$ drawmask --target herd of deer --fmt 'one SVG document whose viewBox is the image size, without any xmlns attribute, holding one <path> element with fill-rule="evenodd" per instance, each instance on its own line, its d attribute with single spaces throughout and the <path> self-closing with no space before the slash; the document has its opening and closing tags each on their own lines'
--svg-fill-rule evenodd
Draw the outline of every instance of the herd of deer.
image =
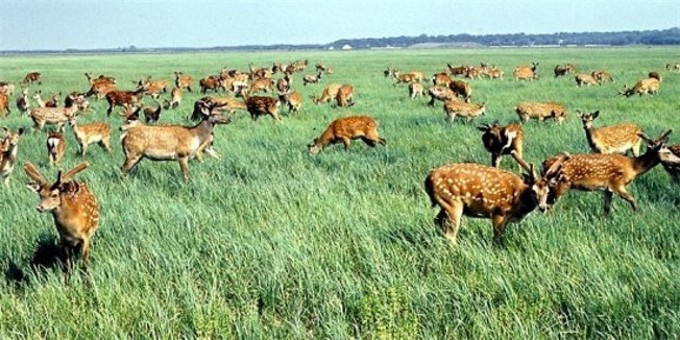
<svg viewBox="0 0 680 340">
<path fill-rule="evenodd" d="M 77 123 L 77 112 L 89 110 L 88 96 L 108 102 L 107 117 L 119 106 L 126 121 L 120 126 L 122 147 L 125 158 L 120 170 L 126 175 L 143 159 L 178 162 L 185 182 L 189 180 L 188 161 L 195 157 L 200 160 L 203 153 L 218 157 L 213 148 L 215 125 L 230 123 L 231 119 L 222 113 L 246 109 L 254 121 L 261 115 L 270 115 L 276 123 L 281 121 L 277 110 L 285 104 L 290 114 L 297 113 L 303 103 L 300 92 L 292 90 L 294 73 L 304 71 L 308 62 L 304 60 L 261 68 L 250 65 L 250 73 L 224 69 L 219 74 L 206 76 L 198 81 L 201 93 L 213 91 L 214 95 L 196 99 L 190 118 L 201 122 L 193 126 L 171 125 L 152 125 L 159 121 L 161 109 L 175 109 L 181 105 L 183 91 L 193 92 L 193 77 L 181 72 L 174 72 L 175 81 L 169 98 L 161 102 L 157 99 L 170 88 L 169 81 L 150 77 L 138 81 L 136 89 L 129 91 L 119 90 L 115 78 L 103 75 L 95 77 L 85 72 L 90 88 L 85 94 L 76 91 L 66 94 L 62 108 L 58 104 L 60 93 L 52 95 L 48 101 L 43 101 L 40 89 L 32 96 L 38 106 L 32 108 L 28 96 L 30 84 L 41 84 L 41 73 L 33 72 L 26 75 L 15 105 L 33 121 L 34 133 L 42 130 L 45 125 L 54 125 L 57 129 L 48 133 L 46 143 L 49 165 L 59 165 L 66 149 L 63 126 L 70 125 L 83 157 L 89 145 L 96 143 L 111 152 L 111 127 L 105 122 Z M 680 182 L 680 145 L 666 146 L 671 129 L 653 139 L 644 134 L 639 126 L 630 123 L 594 128 L 592 123 L 600 114 L 579 112 L 592 154 L 571 155 L 566 152 L 543 161 L 541 177 L 537 173 L 535 167 L 523 160 L 523 132 L 521 123 L 502 125 L 495 123 L 481 126 L 483 147 L 491 154 L 491 166 L 466 163 L 448 165 L 433 170 L 426 176 L 425 189 L 433 205 L 441 208 L 435 220 L 447 238 L 455 242 L 462 215 L 492 219 L 495 243 L 500 243 L 506 223 L 520 220 L 536 208 L 546 212 L 570 189 L 604 191 L 604 213 L 609 214 L 614 193 L 630 203 L 633 209 L 637 209 L 636 201 L 625 186 L 661 162 L 675 182 Z M 52 213 L 66 257 L 66 283 L 70 278 L 72 252 L 77 245 L 82 246 L 83 266 L 87 272 L 91 238 L 99 225 L 99 210 L 96 198 L 87 185 L 73 178 L 89 166 L 87 161 L 62 174 L 60 170 L 54 183 L 49 182 L 32 163 L 27 161 L 23 169 L 32 182 L 27 186 L 39 195 L 37 211 Z M 447 71 L 434 74 L 431 79 L 433 86 L 426 91 L 430 97 L 429 106 L 441 100 L 449 121 L 460 115 L 469 121 L 485 112 L 485 105 L 471 103 L 472 89 L 469 83 L 451 77 L 502 79 L 503 71 L 496 67 L 483 64 L 479 68 L 470 66 L 453 67 L 449 63 Z M 347 150 L 352 139 L 360 139 L 372 147 L 387 141 L 378 134 L 378 123 L 373 117 L 358 115 L 334 120 L 321 135 L 308 145 L 310 153 L 316 154 L 331 144 L 342 143 Z M 551 118 L 560 124 L 567 117 L 564 104 L 524 102 L 514 108 L 522 124 L 531 118 L 541 120 Z M 3 127 L 5 136 L 0 140 L 0 177 L 7 186 L 17 160 L 17 146 L 24 129 L 15 132 Z M 336 101 L 338 108 L 354 105 L 352 85 L 331 83 L 325 87 L 320 97 L 310 97 L 315 104 Z M 406 73 L 388 67 L 384 72 L 385 77 L 393 77 L 395 84 L 407 84 L 412 99 L 424 95 L 423 73 L 415 71 Z M 621 93 L 627 96 L 657 93 L 661 77 L 654 71 L 649 76 Z M 576 75 L 577 85 L 587 86 L 613 80 L 605 70 Z M 333 68 L 317 63 L 316 73 L 302 76 L 303 86 L 319 83 L 324 75 L 333 74 Z M 0 82 L 0 113 L 9 112 L 9 97 L 15 90 L 13 83 Z M 513 79 L 538 80 L 537 64 L 514 68 Z M 522 177 L 499 168 L 503 155 L 511 155 L 526 175 Z M 570 64 L 555 66 L 555 78 L 575 72 L 576 68 Z M 143 99 L 146 94 L 156 102 L 156 107 L 145 107 Z M 257 92 L 273 92 L 275 88 L 277 97 L 252 95 Z M 234 96 L 216 96 L 219 90 L 233 92 Z M 648 146 L 644 154 L 639 153 L 643 139 Z M 284 76 L 274 83 L 272 75 L 282 72 Z M 140 111 L 145 115 L 145 124 L 139 121 Z M 632 157 L 624 155 L 630 149 Z"/>
</svg>

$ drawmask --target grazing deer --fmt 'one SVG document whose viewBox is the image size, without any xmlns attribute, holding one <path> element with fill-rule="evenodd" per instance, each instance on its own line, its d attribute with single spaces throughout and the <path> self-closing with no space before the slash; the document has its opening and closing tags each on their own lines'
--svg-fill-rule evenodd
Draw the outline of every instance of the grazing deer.
<svg viewBox="0 0 680 340">
<path fill-rule="evenodd" d="M 312 96 L 310 97 L 313 103 L 316 104 L 323 103 L 327 103 L 336 98 L 338 91 L 342 85 L 335 83 L 331 83 L 333 84 L 328 84 L 323 91 L 320 97 Z"/>
<path fill-rule="evenodd" d="M 343 84 L 338 90 L 336 96 L 337 107 L 349 107 L 354 105 L 353 96 L 353 86 L 349 84 Z"/>
<path fill-rule="evenodd" d="M 482 141 L 485 148 L 491 155 L 491 165 L 499 169 L 503 154 L 504 155 L 509 155 L 515 152 L 519 158 L 523 158 L 523 130 L 520 124 L 514 123 L 502 126 L 495 122 L 492 124 L 486 124 L 477 128 L 483 132 Z"/>
<path fill-rule="evenodd" d="M 191 127 L 176 125 L 139 125 L 128 128 L 122 136 L 122 144 L 125 155 L 125 160 L 121 168 L 122 172 L 126 174 L 134 168 L 144 157 L 154 161 L 169 161 L 174 160 L 178 161 L 184 179 L 187 183 L 189 179 L 188 166 L 188 161 L 200 151 L 208 147 L 213 140 L 212 132 L 215 124 L 228 124 L 230 119 L 212 111 L 214 104 L 205 104 L 204 109 L 203 119 L 198 125 Z"/>
<path fill-rule="evenodd" d="M 112 111 L 115 106 L 121 106 L 127 108 L 136 105 L 142 98 L 147 90 L 147 86 L 143 84 L 134 91 L 123 91 L 115 90 L 107 93 L 105 96 L 109 106 L 107 110 L 107 117 L 109 117 Z"/>
<path fill-rule="evenodd" d="M 563 104 L 552 102 L 522 102 L 515 107 L 515 111 L 518 115 L 521 121 L 525 123 L 531 118 L 543 121 L 547 118 L 551 118 L 555 120 L 556 123 L 561 124 L 566 118 L 566 108 Z"/>
<path fill-rule="evenodd" d="M 556 65 L 554 69 L 555 78 L 559 77 L 560 76 L 565 76 L 576 71 L 576 67 L 574 65 L 570 64 L 566 64 L 564 65 Z"/>
<path fill-rule="evenodd" d="M 623 90 L 619 91 L 620 94 L 625 96 L 630 97 L 636 94 L 640 96 L 644 94 L 648 94 L 652 96 L 658 94 L 659 89 L 661 81 L 659 78 L 651 78 L 642 79 L 637 82 L 634 86 L 629 88 L 627 85 L 624 85 Z"/>
<path fill-rule="evenodd" d="M 636 158 L 639 154 L 640 147 L 642 140 L 639 134 L 643 131 L 638 125 L 630 123 L 622 123 L 604 127 L 597 128 L 593 128 L 593 122 L 599 115 L 599 110 L 592 113 L 584 113 L 577 111 L 582 121 L 588 143 L 593 152 L 607 154 L 616 153 L 625 154 L 629 149 Z"/>
<path fill-rule="evenodd" d="M 528 164 L 513 152 L 513 157 L 529 173 L 522 178 L 510 172 L 486 165 L 467 163 L 451 164 L 431 170 L 425 179 L 425 188 L 433 207 L 439 206 L 440 210 L 434 221 L 440 227 L 446 238 L 455 244 L 462 216 L 477 217 L 492 219 L 494 244 L 501 245 L 504 230 L 508 222 L 519 222 L 537 207 L 544 213 L 550 208 L 547 201 L 550 191 L 547 177 L 537 177 L 534 166 Z M 565 156 L 562 160 L 554 162 L 551 171 L 558 171 L 567 158 Z"/>
<path fill-rule="evenodd" d="M 57 131 L 48 133 L 48 135 L 46 144 L 47 148 L 48 156 L 50 166 L 58 165 L 63 157 L 65 153 L 66 147 L 66 140 L 61 132 L 55 132 Z"/>
<path fill-rule="evenodd" d="M 288 106 L 288 112 L 290 113 L 297 114 L 302 104 L 302 96 L 300 92 L 296 91 L 291 91 L 289 90 L 285 92 L 279 92 L 278 97 L 280 102 Z"/>
<path fill-rule="evenodd" d="M 180 89 L 186 88 L 189 92 L 192 92 L 192 86 L 193 80 L 191 76 L 187 75 L 182 72 L 175 71 L 174 73 L 175 77 L 175 86 Z"/>
<path fill-rule="evenodd" d="M 659 151 L 659 157 L 662 165 L 671 177 L 672 181 L 677 184 L 680 184 L 680 144 L 675 144 L 675 145 L 664 147 Z"/>
<path fill-rule="evenodd" d="M 536 71 L 539 64 L 538 62 L 532 62 L 532 67 L 525 65 L 519 66 L 513 69 L 513 76 L 514 80 L 538 80 L 538 75 Z"/>
<path fill-rule="evenodd" d="M 458 96 L 462 97 L 467 102 L 471 101 L 472 91 L 472 87 L 467 82 L 459 80 L 451 80 L 453 81 L 449 84 L 449 88 Z"/>
<path fill-rule="evenodd" d="M 450 100 L 445 102 L 443 107 L 446 115 L 447 121 L 451 123 L 455 120 L 456 116 L 465 117 L 468 123 L 480 115 L 484 115 L 486 108 L 484 102 L 480 105 L 461 101 L 457 100 Z"/>
<path fill-rule="evenodd" d="M 592 71 L 591 76 L 597 80 L 599 84 L 600 83 L 607 81 L 613 83 L 614 81 L 610 73 L 606 71 L 602 70 L 598 70 L 600 71 Z"/>
<path fill-rule="evenodd" d="M 18 143 L 24 132 L 24 128 L 20 128 L 15 134 L 6 127 L 2 127 L 5 134 L 2 140 L 0 140 L 0 177 L 4 182 L 5 186 L 9 186 L 9 180 L 17 159 L 18 147 Z"/>
<path fill-rule="evenodd" d="M 305 86 L 308 84 L 314 84 L 319 83 L 322 77 L 322 71 L 318 71 L 318 74 L 306 75 L 303 77 L 303 86 Z"/>
<path fill-rule="evenodd" d="M 575 80 L 577 84 L 578 87 L 583 87 L 584 85 L 588 87 L 592 85 L 595 86 L 599 86 L 600 84 L 597 79 L 590 74 L 579 74 L 575 76 Z"/>
<path fill-rule="evenodd" d="M 351 139 L 362 139 L 365 143 L 371 147 L 375 147 L 377 142 L 377 144 L 386 145 L 386 140 L 380 137 L 378 131 L 378 123 L 374 118 L 367 116 L 352 116 L 337 119 L 330 123 L 326 130 L 319 137 L 314 139 L 308 147 L 311 154 L 317 154 L 330 144 L 343 143 L 346 151 L 348 151 Z"/>
<path fill-rule="evenodd" d="M 68 121 L 73 131 L 75 138 L 80 146 L 81 156 L 85 156 L 89 144 L 97 143 L 108 152 L 111 152 L 110 141 L 110 126 L 106 123 L 100 122 L 96 122 L 82 125 L 78 125 L 75 116 L 70 116 Z"/>
<path fill-rule="evenodd" d="M 638 208 L 635 198 L 626 190 L 626 186 L 639 176 L 644 174 L 660 163 L 659 152 L 665 145 L 672 130 L 668 130 L 660 135 L 657 139 L 653 140 L 643 134 L 639 135 L 647 141 L 647 149 L 645 153 L 637 157 L 629 157 L 618 154 L 586 154 L 572 155 L 569 160 L 565 162 L 559 172 L 552 173 L 548 170 L 544 172 L 555 180 L 552 184 L 554 197 L 551 198 L 551 202 L 555 202 L 570 189 L 586 191 L 599 190 L 604 190 L 604 209 L 605 215 L 609 215 L 611 208 L 611 201 L 614 193 L 630 203 L 633 210 L 637 212 Z M 551 158 L 543 162 L 543 170 L 548 169 L 561 157 L 560 156 Z"/>
<path fill-rule="evenodd" d="M 27 74 L 23 80 L 21 84 L 30 85 L 35 82 L 37 82 L 40 86 L 41 84 L 41 73 L 37 72 L 31 72 Z"/>
<path fill-rule="evenodd" d="M 77 111 L 86 108 L 88 104 L 84 96 L 79 94 L 69 94 L 68 97 L 69 101 L 65 107 L 49 108 L 34 108 L 29 110 L 29 114 L 34 124 L 34 132 L 42 130 L 45 124 L 57 125 L 59 131 L 62 131 L 63 125 L 67 122 L 69 118 L 75 115 Z"/>
<path fill-rule="evenodd" d="M 52 183 L 48 182 L 32 163 L 26 162 L 24 166 L 24 171 L 33 182 L 29 183 L 27 187 L 39 195 L 38 211 L 43 213 L 48 212 L 52 214 L 55 226 L 60 236 L 61 245 L 66 263 L 64 268 L 65 276 L 64 280 L 65 284 L 69 283 L 72 266 L 72 255 L 77 246 L 81 246 L 82 251 L 83 271 L 88 272 L 91 240 L 99 225 L 100 212 L 96 198 L 86 183 L 73 180 L 74 176 L 88 167 L 88 163 L 84 162 L 63 174 L 59 170 L 56 182 Z"/>
<path fill-rule="evenodd" d="M 442 101 L 444 102 L 457 99 L 456 94 L 451 89 L 447 87 L 436 86 L 428 89 L 428 95 L 430 96 L 430 100 L 427 105 L 433 106 L 436 100 Z"/>
<path fill-rule="evenodd" d="M 424 88 L 422 84 L 418 83 L 411 83 L 408 88 L 409 96 L 413 101 L 416 97 L 424 97 Z"/>
</svg>

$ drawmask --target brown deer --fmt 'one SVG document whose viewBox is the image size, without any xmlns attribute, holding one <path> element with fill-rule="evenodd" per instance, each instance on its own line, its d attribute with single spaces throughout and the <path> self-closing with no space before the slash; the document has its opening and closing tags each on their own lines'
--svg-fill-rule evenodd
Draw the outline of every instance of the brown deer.
<svg viewBox="0 0 680 340">
<path fill-rule="evenodd" d="M 437 86 L 442 85 L 448 87 L 451 82 L 452 82 L 452 78 L 445 72 L 441 72 L 433 75 L 432 78 L 433 86 Z"/>
<path fill-rule="evenodd" d="M 600 86 L 600 82 L 594 77 L 590 74 L 579 74 L 575 76 L 575 80 L 578 87 L 583 87 L 584 85 L 587 87 L 592 86 L 590 85 L 596 86 Z"/>
<path fill-rule="evenodd" d="M 55 132 L 57 131 L 48 133 L 48 135 L 46 144 L 47 148 L 48 156 L 50 166 L 58 165 L 63 157 L 65 153 L 66 147 L 66 140 L 61 132 Z"/>
<path fill-rule="evenodd" d="M 495 122 L 492 124 L 486 124 L 477 128 L 483 132 L 482 141 L 485 148 L 491 155 L 491 165 L 499 169 L 503 154 L 504 155 L 509 155 L 515 152 L 519 158 L 523 158 L 523 130 L 521 124 L 513 123 L 503 126 L 502 126 Z"/>
<path fill-rule="evenodd" d="M 28 93 L 29 89 L 27 88 L 23 88 L 21 96 L 16 97 L 16 106 L 19 111 L 20 112 L 25 114 L 29 111 L 30 103 L 28 97 Z"/>
<path fill-rule="evenodd" d="M 156 104 L 157 104 L 155 108 L 151 107 L 145 107 L 145 105 L 142 101 L 141 105 L 144 107 L 143 112 L 145 119 L 145 123 L 147 124 L 151 124 L 156 123 L 159 121 L 162 110 L 162 105 L 156 100 Z"/>
<path fill-rule="evenodd" d="M 467 102 L 471 101 L 472 91 L 472 87 L 467 82 L 459 80 L 451 80 L 453 81 L 449 84 L 449 88 L 458 96 L 462 97 Z"/>
<path fill-rule="evenodd" d="M 447 121 L 451 123 L 455 120 L 456 116 L 462 117 L 466 119 L 468 123 L 472 121 L 475 118 L 481 115 L 484 115 L 486 108 L 484 103 L 480 104 L 482 105 L 460 101 L 456 99 L 457 100 L 450 100 L 445 102 L 443 107 L 445 112 Z"/>
<path fill-rule="evenodd" d="M 430 96 L 430 100 L 427 105 L 433 106 L 436 100 L 445 102 L 451 100 L 457 100 L 456 94 L 449 88 L 439 86 L 435 86 L 428 89 L 428 95 Z"/>
<path fill-rule="evenodd" d="M 183 74 L 183 72 L 174 71 L 175 79 L 175 86 L 180 89 L 186 88 L 189 92 L 192 92 L 192 88 L 193 78 L 189 75 Z"/>
<path fill-rule="evenodd" d="M 331 83 L 326 86 L 323 91 L 320 97 L 312 96 L 310 97 L 313 103 L 316 104 L 323 103 L 327 103 L 336 98 L 338 91 L 342 85 L 340 84 L 335 83 Z"/>
<path fill-rule="evenodd" d="M 124 175 L 130 172 L 144 157 L 154 161 L 178 161 L 184 179 L 187 183 L 189 179 L 188 166 L 188 161 L 200 151 L 208 147 L 213 140 L 212 132 L 215 124 L 228 124 L 231 120 L 211 110 L 215 107 L 211 104 L 204 107 L 203 119 L 198 125 L 191 127 L 176 125 L 139 125 L 128 128 L 122 136 L 122 144 L 125 155 L 125 160 L 121 168 Z"/>
<path fill-rule="evenodd" d="M 658 94 L 659 89 L 661 80 L 656 78 L 647 78 L 639 80 L 633 87 L 628 88 L 628 86 L 624 84 L 623 90 L 619 91 L 620 94 L 625 96 L 630 97 L 636 94 L 640 96 L 644 94 L 648 94 L 652 96 Z"/>
<path fill-rule="evenodd" d="M 349 107 L 354 105 L 355 103 L 353 100 L 353 91 L 354 89 L 352 85 L 348 84 L 343 84 L 338 90 L 336 97 L 337 107 Z"/>
<path fill-rule="evenodd" d="M 74 180 L 74 176 L 88 167 L 88 163 L 84 162 L 63 174 L 59 170 L 56 182 L 52 183 L 48 182 L 32 163 L 26 162 L 23 169 L 32 181 L 27 187 L 39 195 L 38 211 L 43 213 L 48 212 L 52 214 L 55 226 L 60 236 L 61 245 L 66 263 L 64 268 L 65 276 L 64 280 L 65 284 L 69 283 L 72 266 L 72 256 L 75 249 L 80 245 L 82 250 L 83 271 L 88 272 L 91 240 L 99 225 L 100 212 L 96 198 L 86 183 Z"/>
<path fill-rule="evenodd" d="M 607 154 L 616 153 L 625 154 L 629 149 L 636 158 L 639 154 L 642 139 L 640 136 L 642 130 L 638 125 L 630 123 L 623 123 L 597 128 L 593 128 L 593 121 L 599 117 L 599 111 L 588 113 L 584 113 L 577 111 L 582 121 L 588 143 L 591 149 L 594 153 L 600 153 Z"/>
<path fill-rule="evenodd" d="M 555 120 L 556 123 L 561 124 L 566 118 L 566 108 L 563 104 L 552 102 L 522 102 L 515 107 L 515 111 L 518 115 L 522 122 L 526 123 L 530 118 L 540 120 L 538 121 L 543 121 L 547 118 L 551 118 Z"/>
<path fill-rule="evenodd" d="M 134 91 L 123 91 L 115 90 L 107 93 L 105 97 L 109 106 L 107 110 L 107 117 L 109 117 L 112 111 L 115 106 L 121 106 L 127 108 L 135 105 L 141 100 L 145 93 L 147 89 L 145 85 L 139 87 Z"/>
<path fill-rule="evenodd" d="M 70 117 L 75 115 L 77 111 L 86 108 L 88 104 L 84 95 L 77 95 L 72 93 L 67 96 L 68 100 L 66 107 L 48 108 L 34 108 L 29 110 L 29 115 L 34 124 L 34 132 L 41 130 L 46 124 L 57 125 L 59 131 L 62 131 L 63 125 L 67 122 Z"/>
<path fill-rule="evenodd" d="M 305 86 L 308 84 L 315 84 L 319 83 L 322 77 L 322 71 L 318 71 L 318 74 L 306 75 L 303 77 L 303 86 Z"/>
<path fill-rule="evenodd" d="M 221 79 L 218 77 L 211 75 L 210 75 L 199 80 L 200 93 L 204 94 L 209 90 L 213 90 L 211 91 L 217 92 L 219 88 L 224 88 L 224 86 Z"/>
<path fill-rule="evenodd" d="M 481 69 L 471 66 L 467 66 L 465 69 L 464 77 L 470 79 L 481 79 L 482 77 L 482 73 L 483 73 Z"/>
<path fill-rule="evenodd" d="M 293 91 L 289 90 L 285 92 L 279 92 L 278 96 L 281 103 L 288 106 L 288 112 L 294 114 L 298 113 L 299 110 L 302 105 L 302 94 L 298 91 Z"/>
<path fill-rule="evenodd" d="M 169 99 L 165 99 L 163 102 L 163 108 L 167 110 L 170 109 L 174 109 L 178 107 L 181 103 L 182 99 L 182 92 L 180 88 L 176 87 L 174 87 L 171 91 L 171 98 Z"/>
<path fill-rule="evenodd" d="M 138 83 L 138 87 L 141 87 L 145 88 L 145 94 L 150 96 L 154 99 L 156 99 L 160 96 L 160 92 L 167 93 L 168 81 L 164 79 L 157 80 L 153 80 L 151 76 L 148 76 L 146 80 L 142 81 L 141 79 Z"/>
<path fill-rule="evenodd" d="M 502 244 L 504 230 L 508 222 L 519 222 L 537 207 L 545 213 L 550 207 L 547 201 L 550 191 L 547 177 L 538 177 L 532 165 L 528 165 L 513 152 L 514 159 L 529 173 L 523 178 L 504 170 L 480 164 L 466 163 L 451 164 L 431 170 L 425 179 L 425 188 L 433 207 L 439 206 L 440 211 L 434 220 L 444 234 L 446 238 L 455 244 L 462 216 L 476 217 L 491 219 L 493 228 L 493 238 L 494 244 Z M 550 170 L 554 172 L 559 170 L 566 157 L 560 161 L 556 161 Z"/>
<path fill-rule="evenodd" d="M 418 83 L 422 82 L 423 78 L 423 73 L 418 71 L 412 71 L 407 73 L 401 74 L 398 69 L 392 70 L 392 75 L 395 80 L 394 86 L 401 83 L 407 84 L 416 82 Z"/>
<path fill-rule="evenodd" d="M 90 88 L 84 96 L 89 97 L 95 95 L 97 99 L 101 99 L 105 97 L 107 93 L 118 90 L 114 82 L 103 81 L 99 82 L 92 83 Z"/>
<path fill-rule="evenodd" d="M 0 118 L 4 118 L 6 115 L 5 111 L 6 113 L 7 111 L 7 115 L 11 113 L 9 96 L 5 93 L 4 92 L 0 92 Z"/>
<path fill-rule="evenodd" d="M 613 78 L 609 72 L 602 70 L 598 70 L 600 71 L 592 71 L 591 76 L 597 80 L 599 84 L 606 81 L 610 82 L 614 82 Z"/>
<path fill-rule="evenodd" d="M 116 84 L 116 80 L 115 78 L 110 76 L 106 76 L 101 74 L 97 77 L 93 78 L 91 73 L 84 73 L 85 76 L 90 84 L 92 85 L 100 83 L 105 83 Z"/>
<path fill-rule="evenodd" d="M 13 94 L 15 90 L 15 85 L 11 83 L 4 81 L 0 81 L 0 92 L 2 92 L 9 96 L 13 95 Z"/>
<path fill-rule="evenodd" d="M 666 171 L 671 177 L 672 181 L 677 184 L 680 184 L 680 144 L 675 144 L 675 145 L 664 147 L 659 151 L 659 157 L 662 165 Z"/>
<path fill-rule="evenodd" d="M 560 76 L 565 76 L 576 71 L 576 67 L 574 65 L 570 64 L 567 64 L 563 65 L 556 65 L 554 69 L 554 73 L 555 77 L 556 78 Z"/>
<path fill-rule="evenodd" d="M 5 186 L 9 186 L 9 180 L 17 159 L 18 145 L 20 138 L 24 132 L 24 128 L 20 128 L 15 134 L 6 127 L 2 127 L 5 135 L 1 141 L 0 139 L 0 179 L 4 181 Z"/>
<path fill-rule="evenodd" d="M 379 124 L 374 118 L 367 116 L 351 116 L 333 120 L 324 132 L 319 137 L 314 139 L 308 147 L 311 154 L 317 154 L 330 144 L 334 144 L 342 142 L 346 151 L 349 151 L 350 141 L 354 139 L 362 139 L 365 143 L 371 147 L 375 147 L 377 144 L 386 145 L 386 140 L 380 137 L 377 129 Z"/>
<path fill-rule="evenodd" d="M 272 79 L 270 78 L 264 78 L 260 79 L 257 79 L 251 82 L 250 86 L 248 90 L 248 93 L 254 93 L 262 91 L 267 93 L 271 91 L 272 91 L 274 84 Z"/>
<path fill-rule="evenodd" d="M 253 121 L 256 121 L 260 116 L 265 115 L 269 115 L 277 122 L 281 122 L 281 118 L 279 116 L 278 111 L 281 105 L 280 101 L 276 98 L 264 96 L 245 96 L 245 104 L 247 109 L 250 114 Z"/>
<path fill-rule="evenodd" d="M 453 76 L 464 76 L 465 74 L 466 66 L 464 65 L 458 66 L 460 67 L 455 67 L 447 63 L 447 67 L 449 71 L 449 73 Z"/>
<path fill-rule="evenodd" d="M 26 75 L 21 84 L 30 85 L 36 81 L 39 85 L 43 84 L 41 82 L 41 73 L 37 72 L 31 72 L 27 74 Z"/>
<path fill-rule="evenodd" d="M 418 83 L 410 83 L 408 89 L 409 97 L 413 100 L 417 97 L 423 97 L 424 95 L 424 87 L 422 84 Z"/>
<path fill-rule="evenodd" d="M 532 62 L 532 67 L 525 65 L 519 66 L 513 69 L 513 76 L 514 80 L 538 80 L 538 75 L 536 71 L 539 64 L 538 62 Z"/>
<path fill-rule="evenodd" d="M 107 123 L 97 122 L 81 125 L 77 124 L 76 117 L 74 116 L 70 116 L 68 121 L 73 131 L 75 139 L 76 139 L 80 147 L 81 156 L 85 156 L 89 144 L 97 143 L 108 152 L 111 152 L 110 141 L 110 127 Z"/>
<path fill-rule="evenodd" d="M 665 145 L 672 130 L 668 130 L 660 135 L 657 139 L 653 140 L 643 134 L 639 135 L 647 141 L 647 149 L 645 153 L 637 157 L 629 157 L 618 154 L 584 154 L 572 155 L 563 165 L 559 172 L 552 172 L 548 170 L 561 156 L 553 157 L 543 162 L 544 173 L 554 179 L 551 185 L 554 196 L 550 198 L 553 204 L 570 189 L 574 189 L 583 191 L 604 190 L 604 209 L 605 215 L 609 215 L 611 208 L 611 201 L 614 193 L 628 202 L 634 211 L 638 211 L 638 206 L 634 197 L 626 190 L 626 186 L 639 176 L 644 174 L 660 163 L 659 152 Z"/>
</svg>

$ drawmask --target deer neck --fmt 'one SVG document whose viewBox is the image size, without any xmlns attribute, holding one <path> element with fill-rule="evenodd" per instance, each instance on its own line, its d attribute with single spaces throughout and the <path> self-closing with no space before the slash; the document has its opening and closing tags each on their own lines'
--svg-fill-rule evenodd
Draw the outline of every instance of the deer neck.
<svg viewBox="0 0 680 340">
<path fill-rule="evenodd" d="M 648 149 L 643 155 L 633 158 L 633 162 L 632 162 L 634 170 L 637 175 L 641 175 L 647 172 L 660 163 L 660 159 L 658 155 L 658 151 Z"/>
<path fill-rule="evenodd" d="M 596 144 L 594 140 L 593 139 L 593 129 L 592 127 L 593 126 L 589 127 L 584 126 L 584 131 L 585 129 L 586 136 L 588 143 L 592 150 L 596 150 Z"/>
<path fill-rule="evenodd" d="M 199 141 L 201 144 L 210 138 L 214 126 L 215 125 L 208 120 L 210 119 L 204 119 L 202 122 L 190 129 L 192 134 L 199 139 Z"/>
<path fill-rule="evenodd" d="M 517 218 L 522 218 L 531 212 L 537 207 L 537 203 L 536 198 L 530 186 L 522 182 L 522 186 L 519 190 L 518 200 L 516 204 L 513 215 Z"/>
</svg>

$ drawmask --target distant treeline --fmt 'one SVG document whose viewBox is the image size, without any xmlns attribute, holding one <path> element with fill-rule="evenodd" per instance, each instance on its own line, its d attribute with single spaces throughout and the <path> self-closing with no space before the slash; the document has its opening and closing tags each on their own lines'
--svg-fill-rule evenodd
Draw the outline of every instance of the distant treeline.
<svg viewBox="0 0 680 340">
<path fill-rule="evenodd" d="M 458 46 L 495 47 L 508 46 L 512 47 L 529 46 L 576 46 L 599 45 L 612 46 L 635 45 L 680 45 L 680 28 L 675 27 L 664 30 L 629 31 L 613 32 L 591 32 L 569 33 L 564 32 L 547 34 L 527 34 L 523 33 L 478 35 L 465 34 L 445 35 L 429 35 L 423 34 L 413 37 L 404 36 L 379 38 L 343 39 L 326 44 L 309 44 L 301 45 L 287 44 L 265 45 L 223 46 L 200 48 L 185 48 L 179 47 L 149 48 L 132 46 L 106 49 L 82 49 L 27 51 L 0 51 L 0 54 L 29 53 L 154 53 L 204 51 L 262 51 L 285 50 L 352 49 L 424 47 L 453 47 Z"/>
</svg>

